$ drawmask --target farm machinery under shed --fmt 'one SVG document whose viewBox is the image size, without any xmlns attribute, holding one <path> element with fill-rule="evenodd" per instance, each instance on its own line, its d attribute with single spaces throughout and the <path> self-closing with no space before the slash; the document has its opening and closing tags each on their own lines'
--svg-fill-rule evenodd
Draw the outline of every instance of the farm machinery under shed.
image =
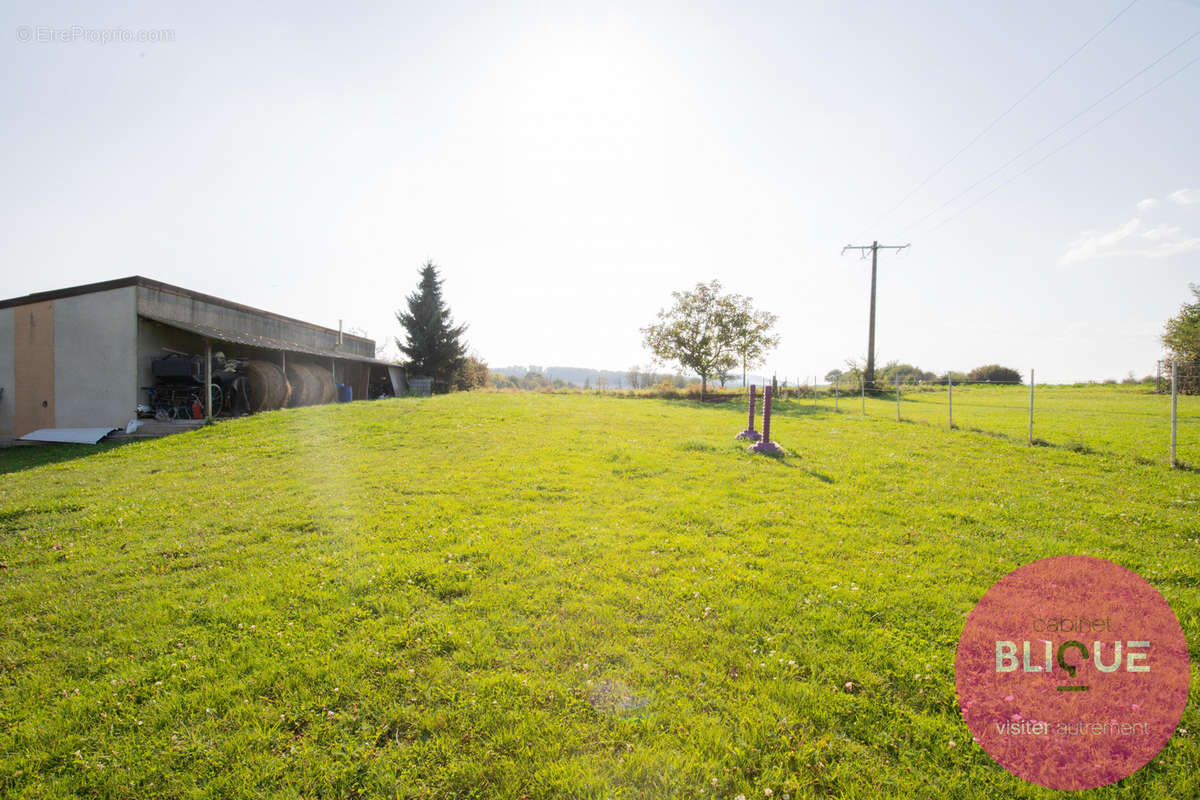
<svg viewBox="0 0 1200 800">
<path fill-rule="evenodd" d="M 229 357 L 218 351 L 212 355 L 211 388 L 212 416 L 236 416 L 288 407 L 324 404 L 353 399 L 352 389 L 347 385 L 335 383 L 333 371 L 328 367 L 294 358 L 284 360 L 282 365 L 264 359 Z M 152 360 L 151 369 L 155 382 L 152 386 L 143 386 L 148 401 L 140 408 L 141 414 L 161 420 L 203 418 L 206 400 L 204 356 L 174 353 Z"/>
</svg>

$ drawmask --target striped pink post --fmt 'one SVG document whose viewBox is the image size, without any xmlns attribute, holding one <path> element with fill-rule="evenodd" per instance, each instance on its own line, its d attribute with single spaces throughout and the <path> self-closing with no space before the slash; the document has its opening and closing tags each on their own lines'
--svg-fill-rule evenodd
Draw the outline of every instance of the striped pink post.
<svg viewBox="0 0 1200 800">
<path fill-rule="evenodd" d="M 764 388 L 763 417 L 763 428 L 761 441 L 749 448 L 755 452 L 774 455 L 783 453 L 783 449 L 770 439 L 770 421 L 772 402 L 773 387 L 769 385 Z"/>
<path fill-rule="evenodd" d="M 749 400 L 749 418 L 747 428 L 736 436 L 735 438 L 755 441 L 759 441 L 762 437 L 754 427 L 755 421 L 755 413 L 756 385 L 750 385 Z"/>
</svg>

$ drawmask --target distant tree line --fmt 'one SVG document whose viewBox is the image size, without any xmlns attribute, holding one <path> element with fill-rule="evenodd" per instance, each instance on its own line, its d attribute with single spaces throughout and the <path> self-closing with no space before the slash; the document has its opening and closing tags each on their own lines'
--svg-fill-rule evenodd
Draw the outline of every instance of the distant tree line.
<svg viewBox="0 0 1200 800">
<path fill-rule="evenodd" d="M 996 364 L 990 364 L 977 367 L 968 372 L 948 371 L 939 374 L 921 369 L 913 365 L 892 360 L 876 371 L 877 389 L 889 386 L 923 384 L 944 385 L 948 383 L 989 383 L 1018 385 L 1023 383 L 1022 375 L 1018 370 Z M 850 359 L 845 370 L 835 369 L 826 373 L 825 380 L 830 383 L 847 383 L 858 386 L 863 374 L 862 364 Z"/>
<path fill-rule="evenodd" d="M 690 384 L 689 380 L 677 372 L 673 374 L 669 373 L 659 373 L 652 370 L 635 365 L 628 370 L 625 377 L 628 387 L 635 390 L 653 388 L 663 386 L 680 389 L 684 388 Z"/>
<path fill-rule="evenodd" d="M 634 366 L 624 373 L 618 373 L 611 379 L 608 373 L 599 373 L 593 382 L 591 375 L 585 377 L 582 385 L 556 377 L 551 378 L 538 371 L 531 369 L 520 377 L 500 372 L 489 373 L 487 384 L 490 388 L 511 390 L 540 391 L 580 388 L 584 390 L 606 391 L 611 390 L 641 390 L 657 388 L 683 389 L 697 381 L 678 374 L 660 373 Z"/>
<path fill-rule="evenodd" d="M 493 388 L 500 389 L 535 391 L 567 388 L 571 384 L 559 378 L 550 379 L 539 372 L 529 371 L 522 377 L 515 377 L 499 372 L 491 373 L 489 385 Z"/>
</svg>

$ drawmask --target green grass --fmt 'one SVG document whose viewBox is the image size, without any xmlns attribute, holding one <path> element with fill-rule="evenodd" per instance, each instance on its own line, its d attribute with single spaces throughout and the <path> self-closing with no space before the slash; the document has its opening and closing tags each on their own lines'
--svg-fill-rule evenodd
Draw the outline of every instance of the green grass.
<svg viewBox="0 0 1200 800">
<path fill-rule="evenodd" d="M 1170 396 L 1139 386 L 1040 386 L 1035 387 L 1033 436 L 1036 444 L 1088 452 L 1094 451 L 1118 455 L 1148 463 L 1169 464 L 1170 424 Z M 953 387 L 953 421 L 956 428 L 992 434 L 1023 443 L 1029 440 L 1029 386 L 990 386 L 972 385 Z M 945 386 L 935 387 L 903 387 L 901 391 L 901 419 L 945 428 L 949 425 L 950 399 Z M 1200 464 L 1200 396 L 1178 397 L 1177 458 L 1184 464 Z M 895 393 L 866 398 L 866 414 L 883 419 L 896 420 Z M 862 414 L 862 404 L 859 395 L 841 396 L 837 407 L 846 413 Z M 829 409 L 834 405 L 833 398 L 820 395 L 817 407 Z M 812 403 L 811 399 L 790 403 L 801 408 Z"/>
<path fill-rule="evenodd" d="M 1165 594 L 1189 637 L 1195 676 L 1200 638 L 1200 476 L 1104 452 L 1086 453 L 873 416 L 784 403 L 773 436 L 793 454 L 781 460 L 752 456 L 731 438 L 745 423 L 739 406 L 572 395 L 483 394 L 280 411 L 0 476 L 0 794 L 13 797 L 736 797 L 944 797 L 1051 797 L 1006 773 L 973 743 L 956 706 L 952 663 L 965 615 L 993 581 L 1030 560 L 1067 553 L 1101 555 L 1137 571 Z M 1195 796 L 1200 793 L 1200 717 L 1193 702 L 1173 740 L 1148 767 L 1094 797 Z"/>
<path fill-rule="evenodd" d="M 46 464 L 58 463 L 77 458 L 89 456 L 120 446 L 120 443 L 105 441 L 96 445 L 76 444 L 61 444 L 52 446 L 17 444 L 13 446 L 0 449 L 0 475 L 18 471 Z"/>
</svg>

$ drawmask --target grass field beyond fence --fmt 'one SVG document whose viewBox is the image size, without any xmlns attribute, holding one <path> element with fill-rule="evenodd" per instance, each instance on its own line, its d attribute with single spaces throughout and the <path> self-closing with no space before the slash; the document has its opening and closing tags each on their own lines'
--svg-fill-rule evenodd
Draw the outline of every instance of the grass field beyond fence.
<svg viewBox="0 0 1200 800">
<path fill-rule="evenodd" d="M 1194 679 L 1200 659 L 1200 476 L 1162 467 L 1155 397 L 1100 388 L 1047 390 L 1037 435 L 1060 447 L 1026 447 L 1017 390 L 955 392 L 956 422 L 1011 437 L 939 429 L 936 395 L 909 394 L 904 416 L 931 424 L 897 424 L 886 399 L 873 400 L 864 419 L 854 397 L 837 413 L 796 400 L 781 404 L 773 437 L 793 454 L 781 460 L 751 455 L 731 438 L 746 423 L 742 406 L 575 395 L 475 394 L 286 410 L 219 424 L 197 432 L 100 451 L 57 450 L 63 461 L 0 451 L 0 704 L 0 797 L 768 797 L 1058 797 L 1011 777 L 973 743 L 954 698 L 954 657 L 965 616 L 990 585 L 1017 566 L 1058 554 L 1105 557 L 1140 573 L 1170 601 L 1191 644 Z M 1200 796 L 1200 715 L 1193 700 L 1169 746 L 1142 771 L 1089 798 Z M 1103 424 L 1054 423 L 1054 409 L 1090 406 Z M 1074 435 L 1095 453 L 1066 447 Z"/>
<path fill-rule="evenodd" d="M 1109 385 L 1063 386 L 1035 385 L 1033 438 L 1038 445 L 1072 449 L 1082 452 L 1097 451 L 1164 465 L 1169 464 L 1171 397 L 1140 386 L 1113 386 Z M 974 385 L 953 386 L 953 421 L 955 428 L 999 435 L 1018 442 L 1028 441 L 1029 413 L 1029 385 Z M 900 419 L 944 428 L 950 424 L 950 396 L 946 386 L 921 385 L 901 387 Z M 1177 439 L 1178 460 L 1185 465 L 1200 465 L 1200 396 L 1178 396 Z M 866 413 L 871 417 L 896 420 L 895 392 L 866 397 Z M 860 415 L 863 403 L 856 389 L 845 389 L 838 401 L 839 411 Z M 827 411 L 834 407 L 833 390 L 821 387 L 816 408 Z M 807 400 L 794 401 L 798 407 L 812 405 L 811 394 Z"/>
</svg>

